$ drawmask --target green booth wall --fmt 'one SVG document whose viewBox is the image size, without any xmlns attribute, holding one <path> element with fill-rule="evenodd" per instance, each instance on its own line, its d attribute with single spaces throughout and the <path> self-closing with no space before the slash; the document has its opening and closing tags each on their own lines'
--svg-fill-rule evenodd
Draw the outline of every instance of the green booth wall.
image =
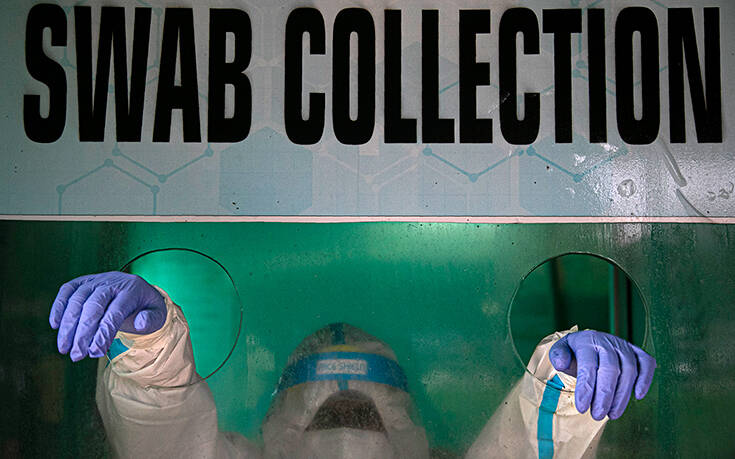
<svg viewBox="0 0 735 459">
<path fill-rule="evenodd" d="M 640 288 L 643 314 L 634 317 L 634 333 L 659 364 L 647 399 L 632 402 L 622 419 L 608 423 L 600 447 L 600 457 L 639 455 L 645 457 L 734 457 L 732 414 L 735 410 L 735 316 L 731 302 L 735 294 L 735 226 L 688 224 L 506 224 L 357 223 L 353 224 L 39 222 L 0 221 L 0 391 L 5 402 L 0 419 L 0 457 L 101 457 L 110 453 L 93 398 L 97 361 L 86 359 L 76 365 L 56 351 L 56 333 L 48 326 L 48 311 L 59 286 L 70 278 L 89 273 L 118 269 L 133 257 L 153 249 L 180 247 L 205 252 L 228 269 L 243 301 L 243 322 L 239 340 L 228 362 L 208 380 L 217 402 L 221 429 L 239 431 L 258 442 L 259 427 L 289 353 L 305 336 L 331 322 L 344 321 L 365 329 L 391 345 L 409 378 L 409 386 L 432 444 L 450 456 L 466 449 L 524 369 L 511 338 L 509 309 L 523 278 L 544 261 L 564 253 L 588 253 L 613 261 Z M 236 334 L 239 312 L 232 288 L 222 277 L 212 282 L 175 263 L 158 269 L 158 275 L 172 283 L 168 293 L 195 317 L 197 308 L 215 312 L 193 339 L 198 359 L 213 361 L 225 351 L 217 330 L 228 339 Z"/>
</svg>

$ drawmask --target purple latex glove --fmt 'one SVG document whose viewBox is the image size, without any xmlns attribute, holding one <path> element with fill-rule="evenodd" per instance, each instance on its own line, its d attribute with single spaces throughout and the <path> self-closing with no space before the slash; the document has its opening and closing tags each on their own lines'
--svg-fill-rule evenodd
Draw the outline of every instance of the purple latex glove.
<svg viewBox="0 0 735 459">
<path fill-rule="evenodd" d="M 631 392 L 635 389 L 635 395 L 638 400 L 642 399 L 647 393 L 651 384 L 656 364 L 655 359 L 638 347 L 616 336 L 592 330 L 586 330 L 568 334 L 556 342 L 549 351 L 549 357 L 552 364 L 557 370 L 576 377 L 575 403 L 579 413 L 584 413 L 591 407 L 591 415 L 596 420 L 601 420 L 607 415 L 612 419 L 617 419 L 622 415 L 629 401 Z"/>
<path fill-rule="evenodd" d="M 57 342 L 59 352 L 63 354 L 70 353 L 71 360 L 77 362 L 87 356 L 95 358 L 102 357 L 108 350 L 118 330 L 125 332 L 140 334 L 149 334 L 161 328 L 165 322 L 167 312 L 164 298 L 158 291 L 139 276 L 120 272 L 108 272 L 79 277 L 62 285 L 50 311 L 49 322 L 53 329 L 58 329 Z"/>
</svg>

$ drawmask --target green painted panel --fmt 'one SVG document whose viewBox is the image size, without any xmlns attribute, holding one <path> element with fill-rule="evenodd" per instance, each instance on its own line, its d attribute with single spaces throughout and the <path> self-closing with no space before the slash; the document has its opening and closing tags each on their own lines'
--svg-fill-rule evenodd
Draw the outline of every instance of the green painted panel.
<svg viewBox="0 0 735 459">
<path fill-rule="evenodd" d="M 649 397 L 630 406 L 623 419 L 609 423 L 599 449 L 604 458 L 624 455 L 732 457 L 734 453 L 730 417 L 735 407 L 735 361 L 730 350 L 735 343 L 732 299 L 735 295 L 735 226 L 659 224 L 484 225 L 396 223 L 352 224 L 204 224 L 1 222 L 0 237 L 0 388 L 7 402 L 0 419 L 0 454 L 4 457 L 98 457 L 106 453 L 105 436 L 94 408 L 95 361 L 75 364 L 55 352 L 55 334 L 47 324 L 48 309 L 59 285 L 74 276 L 118 268 L 140 252 L 167 247 L 184 247 L 202 251 L 222 263 L 231 273 L 244 301 L 244 332 L 230 361 L 210 380 L 218 406 L 222 428 L 238 430 L 255 439 L 275 384 L 288 355 L 303 337 L 330 322 L 351 322 L 391 344 L 405 370 L 422 419 L 434 445 L 456 453 L 467 447 L 523 370 L 510 339 L 508 309 L 522 278 L 545 259 L 569 252 L 589 252 L 612 260 L 634 279 L 649 310 L 650 334 L 643 346 L 658 359 L 659 367 Z M 171 264 L 171 278 L 197 276 L 193 270 Z M 201 279 L 181 279 L 182 286 L 196 290 Z M 206 335 L 193 344 L 205 353 Z M 231 295 L 222 281 L 222 298 Z"/>
</svg>

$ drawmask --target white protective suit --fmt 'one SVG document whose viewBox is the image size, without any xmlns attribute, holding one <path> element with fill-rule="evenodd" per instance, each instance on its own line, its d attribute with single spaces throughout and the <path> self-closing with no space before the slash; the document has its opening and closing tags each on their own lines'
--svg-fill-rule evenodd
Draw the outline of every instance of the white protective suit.
<svg viewBox="0 0 735 459">
<path fill-rule="evenodd" d="M 195 368 L 188 326 L 181 310 L 162 290 L 168 310 L 166 321 L 161 329 L 149 335 L 118 333 L 106 359 L 100 359 L 96 392 L 97 403 L 113 451 L 117 456 L 135 458 L 251 458 L 310 457 L 317 454 L 306 452 L 318 444 L 328 444 L 338 436 L 355 434 L 354 429 L 323 430 L 333 437 L 322 435 L 315 444 L 310 425 L 320 406 L 331 396 L 345 389 L 363 394 L 373 401 L 383 425 L 382 431 L 394 457 L 427 458 L 430 454 L 424 430 L 413 422 L 411 396 L 400 388 L 400 377 L 389 380 L 384 384 L 357 379 L 346 381 L 287 378 L 288 370 L 298 367 L 310 353 L 359 352 L 372 355 L 385 367 L 398 367 L 393 352 L 383 343 L 358 329 L 345 325 L 344 342 L 324 348 L 324 333 L 329 333 L 328 327 L 305 339 L 291 358 L 262 427 L 264 444 L 263 449 L 237 433 L 219 431 L 215 404 L 207 383 L 200 383 L 178 388 L 158 389 L 150 386 L 177 386 L 200 380 Z M 573 390 L 576 378 L 555 371 L 548 358 L 548 350 L 567 331 L 546 337 L 536 349 L 528 365 L 535 378 L 526 373 L 500 405 L 468 452 L 468 458 L 503 457 L 549 458 L 554 457 L 592 457 L 606 421 L 594 421 L 589 413 L 581 414 L 575 409 Z"/>
</svg>

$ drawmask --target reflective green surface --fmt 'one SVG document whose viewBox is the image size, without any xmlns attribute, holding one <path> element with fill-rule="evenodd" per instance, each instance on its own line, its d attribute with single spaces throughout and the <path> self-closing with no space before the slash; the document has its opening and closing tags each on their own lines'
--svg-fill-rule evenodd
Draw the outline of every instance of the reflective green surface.
<svg viewBox="0 0 735 459">
<path fill-rule="evenodd" d="M 657 358 L 659 366 L 648 398 L 633 403 L 621 420 L 609 423 L 600 446 L 601 455 L 732 457 L 735 452 L 730 418 L 735 406 L 734 316 L 731 302 L 735 294 L 735 227 L 703 225 L 485 225 L 397 223 L 318 225 L 296 224 L 164 224 L 1 222 L 0 227 L 0 385 L 6 404 L 0 419 L 0 457 L 98 457 L 108 451 L 94 405 L 95 361 L 74 364 L 56 353 L 55 334 L 47 322 L 48 310 L 60 283 L 81 274 L 116 269 L 141 252 L 164 247 L 185 247 L 199 250 L 217 259 L 231 272 L 244 301 L 245 313 L 244 332 L 230 361 L 210 381 L 218 406 L 221 428 L 240 431 L 254 439 L 288 354 L 304 336 L 332 321 L 347 321 L 391 343 L 405 371 L 432 444 L 455 453 L 467 447 L 522 371 L 509 334 L 508 308 L 522 278 L 548 258 L 568 252 L 588 252 L 613 260 L 637 282 L 650 313 L 650 339 L 643 346 Z M 205 347 L 206 338 L 194 346 Z"/>
</svg>

